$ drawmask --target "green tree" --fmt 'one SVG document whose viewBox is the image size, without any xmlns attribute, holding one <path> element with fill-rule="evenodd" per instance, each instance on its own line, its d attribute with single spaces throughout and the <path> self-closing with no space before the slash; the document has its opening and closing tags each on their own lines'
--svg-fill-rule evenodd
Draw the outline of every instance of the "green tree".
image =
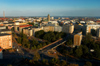
<svg viewBox="0 0 100 66">
<path fill-rule="evenodd" d="M 34 61 L 38 61 L 40 58 L 40 54 L 37 52 L 35 52 L 33 59 Z"/>
<path fill-rule="evenodd" d="M 6 65 L 9 66 L 13 66 L 10 64 Z"/>
<path fill-rule="evenodd" d="M 92 63 L 88 61 L 89 62 L 86 62 L 84 66 L 92 66 Z"/>
<path fill-rule="evenodd" d="M 83 53 L 82 50 L 82 48 L 80 47 L 75 50 L 75 54 L 77 57 L 81 57 Z"/>
<path fill-rule="evenodd" d="M 83 50 L 83 54 L 85 54 L 89 53 L 89 51 L 88 47 L 84 45 L 82 48 Z"/>
<path fill-rule="evenodd" d="M 65 44 L 69 46 L 73 44 L 72 40 L 68 40 Z"/>
<path fill-rule="evenodd" d="M 17 41 L 18 43 L 22 43 L 22 39 L 19 37 L 18 36 Z"/>
<path fill-rule="evenodd" d="M 67 66 L 67 63 L 64 59 L 62 62 L 61 60 L 61 65 L 59 66 Z"/>
</svg>

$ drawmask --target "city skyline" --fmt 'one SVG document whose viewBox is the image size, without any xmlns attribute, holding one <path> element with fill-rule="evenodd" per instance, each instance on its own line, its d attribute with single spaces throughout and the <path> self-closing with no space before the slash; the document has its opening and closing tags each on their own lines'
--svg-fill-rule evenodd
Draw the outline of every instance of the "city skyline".
<svg viewBox="0 0 100 66">
<path fill-rule="evenodd" d="M 82 1 L 78 0 L 49 0 L 51 1 L 47 0 L 41 0 L 43 1 L 39 0 L 20 0 L 22 1 L 18 0 L 3 0 L 1 1 L 0 2 L 0 16 L 3 16 L 3 11 L 5 11 L 5 16 L 47 16 L 47 14 L 50 14 L 50 16 L 100 16 L 100 10 L 99 6 L 100 6 L 99 2 L 100 2 L 99 0 L 90 0 L 92 1 L 88 0 L 80 0 Z"/>
</svg>

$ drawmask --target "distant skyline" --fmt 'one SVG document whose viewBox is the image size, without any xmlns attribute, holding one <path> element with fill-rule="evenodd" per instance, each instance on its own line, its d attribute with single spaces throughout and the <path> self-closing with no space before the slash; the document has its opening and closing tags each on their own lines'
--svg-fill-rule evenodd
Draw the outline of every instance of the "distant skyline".
<svg viewBox="0 0 100 66">
<path fill-rule="evenodd" d="M 100 0 L 1 0 L 0 3 L 0 16 L 3 16 L 3 11 L 5 11 L 5 16 L 48 16 L 46 15 L 50 14 L 50 16 L 100 16 Z"/>
</svg>

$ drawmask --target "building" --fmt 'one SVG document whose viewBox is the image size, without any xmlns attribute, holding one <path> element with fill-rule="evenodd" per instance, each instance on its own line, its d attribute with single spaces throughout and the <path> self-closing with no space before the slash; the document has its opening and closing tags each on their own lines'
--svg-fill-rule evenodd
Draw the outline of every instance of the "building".
<svg viewBox="0 0 100 66">
<path fill-rule="evenodd" d="M 43 28 L 44 32 L 53 31 L 54 31 L 54 26 L 44 26 Z"/>
<path fill-rule="evenodd" d="M 35 36 L 35 32 L 42 30 L 43 30 L 43 27 L 39 27 L 37 28 L 32 28 L 33 34 L 33 36 Z"/>
<path fill-rule="evenodd" d="M 82 35 L 81 33 L 77 33 L 79 34 L 75 34 L 74 37 L 74 46 L 80 46 L 81 45 Z"/>
<path fill-rule="evenodd" d="M 3 59 L 3 53 L 1 48 L 0 51 L 0 59 Z"/>
<path fill-rule="evenodd" d="M 88 34 L 86 33 L 91 33 L 91 30 L 96 30 L 100 28 L 100 25 L 85 25 L 85 33 Z"/>
<path fill-rule="evenodd" d="M 48 24 L 48 26 L 59 26 L 59 23 L 56 21 L 49 21 Z"/>
<path fill-rule="evenodd" d="M 20 26 L 19 27 L 19 32 L 23 32 L 23 28 L 29 27 L 34 25 L 22 25 Z"/>
<path fill-rule="evenodd" d="M 12 35 L 10 34 L 0 34 L 0 47 L 3 49 L 8 49 L 12 48 Z"/>
<path fill-rule="evenodd" d="M 48 14 L 47 20 L 50 21 L 50 15 Z"/>
<path fill-rule="evenodd" d="M 6 34 L 4 33 L 8 34 L 12 34 L 12 31 L 8 29 L 2 29 L 1 31 L 0 29 L 0 34 Z"/>
<path fill-rule="evenodd" d="M 54 31 L 58 32 L 62 32 L 62 27 L 60 26 L 54 26 Z"/>
<path fill-rule="evenodd" d="M 0 26 L 0 31 L 2 29 L 6 29 L 6 26 Z"/>
<path fill-rule="evenodd" d="M 97 30 L 97 37 L 100 37 L 100 28 L 98 29 Z"/>
<path fill-rule="evenodd" d="M 69 33 L 73 33 L 74 29 L 74 25 L 69 24 L 65 24 L 64 26 L 63 24 L 62 32 Z"/>
</svg>

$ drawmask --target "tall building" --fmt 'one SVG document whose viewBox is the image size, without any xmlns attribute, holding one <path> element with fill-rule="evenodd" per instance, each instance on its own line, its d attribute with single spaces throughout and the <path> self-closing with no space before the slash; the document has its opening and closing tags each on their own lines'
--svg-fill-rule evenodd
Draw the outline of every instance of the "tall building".
<svg viewBox="0 0 100 66">
<path fill-rule="evenodd" d="M 74 25 L 69 24 L 65 24 L 64 26 L 63 24 L 62 32 L 69 33 L 73 33 L 74 29 Z"/>
<path fill-rule="evenodd" d="M 5 19 L 5 12 L 3 10 L 3 16 Z"/>
<path fill-rule="evenodd" d="M 98 29 L 97 30 L 97 37 L 100 37 L 100 28 Z"/>
<path fill-rule="evenodd" d="M 81 33 L 77 33 L 79 34 L 75 34 L 74 37 L 74 46 L 80 46 L 81 45 L 82 35 Z"/>
<path fill-rule="evenodd" d="M 12 48 L 12 35 L 10 34 L 0 34 L 0 47 L 3 49 L 8 49 Z"/>
<path fill-rule="evenodd" d="M 50 15 L 48 14 L 47 20 L 50 21 Z"/>
</svg>

